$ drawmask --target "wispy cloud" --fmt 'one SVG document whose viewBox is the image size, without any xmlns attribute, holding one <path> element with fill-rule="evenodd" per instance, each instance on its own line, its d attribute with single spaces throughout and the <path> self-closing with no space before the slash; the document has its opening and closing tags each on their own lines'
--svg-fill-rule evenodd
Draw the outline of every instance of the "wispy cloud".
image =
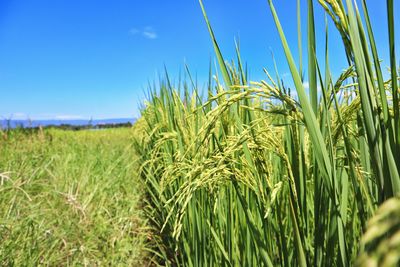
<svg viewBox="0 0 400 267">
<path fill-rule="evenodd" d="M 132 35 L 140 35 L 144 37 L 144 38 L 151 39 L 157 39 L 158 37 L 158 35 L 154 28 L 150 26 L 146 26 L 145 28 L 141 29 L 135 28 L 131 28 L 129 32 Z"/>
<path fill-rule="evenodd" d="M 135 35 L 139 33 L 140 32 L 137 28 L 134 28 L 130 29 L 129 33 L 132 35 Z"/>
<path fill-rule="evenodd" d="M 18 113 L 14 113 L 11 115 L 12 119 L 18 120 L 19 119 L 27 119 L 28 117 L 28 115 L 24 113 L 20 112 L 16 112 Z"/>
<path fill-rule="evenodd" d="M 147 32 L 143 32 L 143 36 L 144 36 L 149 39 L 156 39 L 158 37 L 156 33 L 154 32 L 149 32 L 145 31 Z"/>
<path fill-rule="evenodd" d="M 89 120 L 89 117 L 81 116 L 82 115 L 66 114 L 56 114 L 52 113 L 52 114 L 48 113 L 44 114 L 29 114 L 21 112 L 15 112 L 15 113 L 3 115 L 0 115 L 0 120 L 9 120 L 7 119 L 16 120 Z"/>
<path fill-rule="evenodd" d="M 85 117 L 77 115 L 58 115 L 54 117 L 54 119 L 61 120 L 74 120 L 85 119 Z"/>
<path fill-rule="evenodd" d="M 303 84 L 304 89 L 307 90 L 310 88 L 309 82 L 308 81 L 304 81 Z M 317 85 L 317 92 L 321 92 L 322 90 L 320 85 Z"/>
<path fill-rule="evenodd" d="M 26 113 L 20 112 L 14 112 L 16 113 L 4 114 L 0 114 L 0 120 L 25 120 L 29 119 L 29 117 Z"/>
</svg>

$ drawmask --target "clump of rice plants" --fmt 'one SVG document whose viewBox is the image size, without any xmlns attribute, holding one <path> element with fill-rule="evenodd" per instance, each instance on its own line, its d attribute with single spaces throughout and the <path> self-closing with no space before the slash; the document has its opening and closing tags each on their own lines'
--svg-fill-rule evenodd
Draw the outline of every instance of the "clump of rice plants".
<svg viewBox="0 0 400 267">
<path fill-rule="evenodd" d="M 293 97 L 290 90 L 284 86 L 279 77 L 275 79 L 266 71 L 266 80 L 249 82 L 237 47 L 237 63 L 229 64 L 224 60 L 201 0 L 200 2 L 222 75 L 209 79 L 207 96 L 203 97 L 199 90 L 190 79 L 179 88 L 172 85 L 167 75 L 157 88 L 152 88 L 142 115 L 145 135 L 137 139 L 136 147 L 141 156 L 140 174 L 146 185 L 146 213 L 153 231 L 153 237 L 148 249 L 153 252 L 154 262 L 169 266 L 348 266 L 355 263 L 360 251 L 362 236 L 371 223 L 367 223 L 382 202 L 400 194 L 400 144 L 399 87 L 394 45 L 393 0 L 387 1 L 390 60 L 390 79 L 385 82 L 365 0 L 361 1 L 361 11 L 352 0 L 317 1 L 333 21 L 342 38 L 348 64 L 342 74 L 335 80 L 330 70 L 328 41 L 320 46 L 315 40 L 314 1 L 308 0 L 307 35 L 307 78 L 302 76 L 303 61 L 296 64 L 272 0 L 267 0 L 277 28 L 298 97 Z M 326 51 L 323 59 L 317 57 L 316 48 Z M 306 78 L 311 88 L 306 91 L 303 84 Z M 366 256 L 360 256 L 361 263 Z"/>
<path fill-rule="evenodd" d="M 391 198 L 382 204 L 376 212 L 376 213 L 368 222 L 366 231 L 361 240 L 361 253 L 356 262 L 357 266 L 394 266 L 398 265 L 399 258 L 400 244 L 399 240 L 400 234 L 400 198 Z"/>
</svg>

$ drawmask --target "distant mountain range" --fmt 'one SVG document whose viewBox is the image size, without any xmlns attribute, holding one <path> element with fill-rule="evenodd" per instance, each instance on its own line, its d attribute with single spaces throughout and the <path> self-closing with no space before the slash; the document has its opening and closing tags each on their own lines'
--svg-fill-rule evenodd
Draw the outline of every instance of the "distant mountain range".
<svg viewBox="0 0 400 267">
<path fill-rule="evenodd" d="M 7 128 L 25 127 L 23 128 L 32 127 L 44 126 L 55 125 L 53 126 L 67 125 L 82 126 L 90 124 L 94 126 L 97 125 L 112 124 L 127 123 L 129 122 L 133 124 L 136 120 L 135 118 L 117 118 L 115 119 L 101 119 L 85 120 L 81 119 L 77 120 L 10 120 L 0 119 L 0 127 L 4 129 Z"/>
</svg>

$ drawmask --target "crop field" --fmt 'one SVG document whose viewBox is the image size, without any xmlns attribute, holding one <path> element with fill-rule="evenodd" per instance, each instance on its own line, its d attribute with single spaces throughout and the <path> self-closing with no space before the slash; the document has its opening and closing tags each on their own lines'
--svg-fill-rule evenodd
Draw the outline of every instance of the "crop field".
<svg viewBox="0 0 400 267">
<path fill-rule="evenodd" d="M 67 131 L 51 129 L 40 131 L 32 131 L 14 130 L 2 133 L 0 144 L 0 266 L 7 266 L 140 266 L 143 258 L 143 242 L 145 231 L 140 209 L 141 188 L 137 178 L 136 156 L 131 144 L 134 132 L 130 129 L 118 129 L 95 131 Z"/>
<path fill-rule="evenodd" d="M 284 76 L 275 69 L 265 71 L 264 79 L 257 81 L 250 80 L 237 42 L 235 60 L 224 59 L 205 6 L 199 2 L 216 56 L 216 69 L 211 67 L 206 89 L 201 88 L 187 66 L 185 78 L 174 83 L 167 71 L 160 81 L 149 88 L 138 120 L 132 128 L 71 131 L 52 129 L 31 131 L 15 130 L 0 132 L 0 265 L 14 266 L 58 265 L 115 266 L 338 266 L 398 266 L 400 261 L 400 73 L 395 49 L 396 13 L 393 0 L 385 1 L 388 38 L 386 50 L 378 50 L 366 0 L 307 0 L 307 17 L 301 16 L 300 0 L 292 2 L 297 5 L 298 43 L 289 43 L 275 6 L 279 1 L 268 0 L 266 8 L 273 17 L 285 57 L 290 73 Z M 329 26 L 334 28 L 345 52 L 346 60 L 339 75 L 332 72 Z M 316 41 L 314 9 L 317 5 L 325 11 L 326 23 L 323 40 Z M 294 51 L 304 51 L 304 57 L 294 58 Z M 384 53 L 390 66 L 381 65 Z"/>
</svg>

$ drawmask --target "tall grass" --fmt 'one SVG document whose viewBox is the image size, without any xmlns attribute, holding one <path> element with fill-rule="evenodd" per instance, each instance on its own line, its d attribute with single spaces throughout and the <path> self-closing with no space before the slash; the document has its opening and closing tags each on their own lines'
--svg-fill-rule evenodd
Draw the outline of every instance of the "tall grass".
<svg viewBox="0 0 400 267">
<path fill-rule="evenodd" d="M 96 131 L 66 131 L 53 129 L 34 131 L 16 129 L 2 132 L 0 136 L 0 266 L 140 266 L 144 265 L 144 252 L 142 248 L 146 233 L 140 210 L 141 188 L 136 177 L 135 155 L 130 145 L 134 132 L 130 129 L 119 129 Z"/>
<path fill-rule="evenodd" d="M 137 141 L 137 148 L 142 157 L 140 174 L 146 184 L 147 200 L 146 212 L 156 236 L 148 249 L 153 252 L 154 262 L 174 266 L 348 266 L 354 264 L 360 251 L 360 241 L 368 221 L 382 202 L 400 194 L 400 152 L 399 95 L 394 38 L 393 1 L 387 1 L 390 60 L 390 79 L 385 81 L 365 0 L 361 1 L 361 9 L 352 1 L 318 0 L 319 4 L 333 21 L 342 38 L 348 64 L 336 80 L 330 70 L 328 38 L 328 30 L 326 26 L 326 43 L 316 43 L 314 9 L 318 7 L 315 1 L 307 0 L 307 44 L 303 45 L 300 31 L 298 41 L 299 51 L 307 46 L 307 64 L 295 61 L 272 0 L 267 1 L 277 28 L 295 88 L 297 97 L 282 83 L 278 74 L 276 80 L 266 71 L 266 81 L 249 82 L 238 49 L 236 62 L 228 64 L 222 54 L 201 0 L 200 4 L 214 47 L 221 75 L 210 78 L 206 96 L 202 95 L 198 87 L 189 79 L 179 87 L 173 87 L 168 77 L 149 92 L 149 99 L 142 113 L 145 136 Z M 307 65 L 309 91 L 304 88 L 303 67 Z M 324 52 L 324 58 L 317 58 L 317 49 Z M 300 14 L 297 21 L 301 30 Z"/>
</svg>

